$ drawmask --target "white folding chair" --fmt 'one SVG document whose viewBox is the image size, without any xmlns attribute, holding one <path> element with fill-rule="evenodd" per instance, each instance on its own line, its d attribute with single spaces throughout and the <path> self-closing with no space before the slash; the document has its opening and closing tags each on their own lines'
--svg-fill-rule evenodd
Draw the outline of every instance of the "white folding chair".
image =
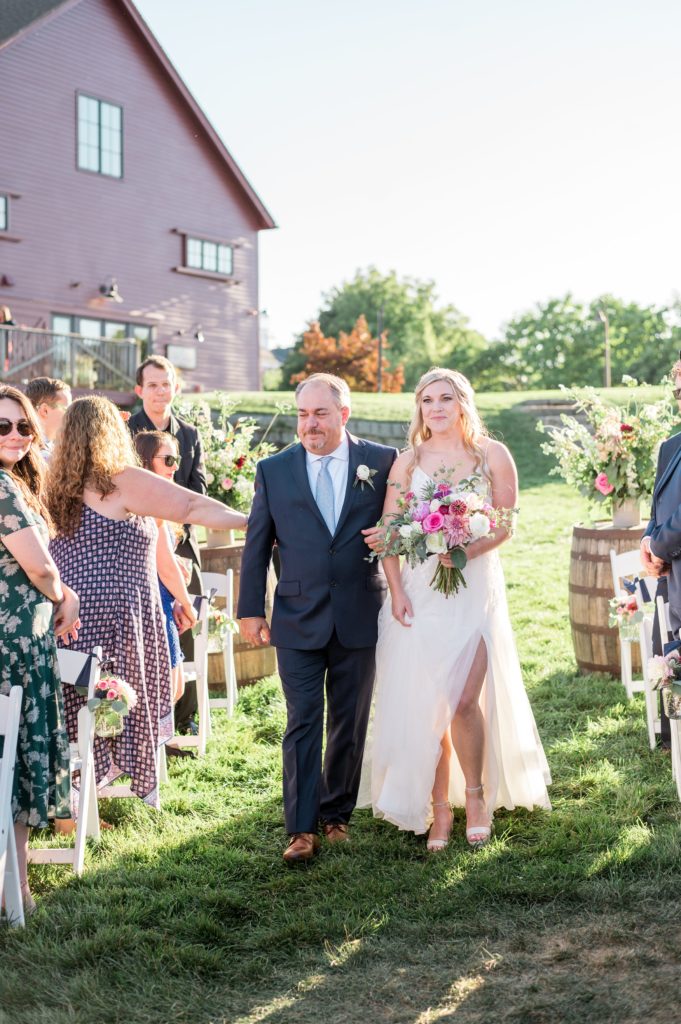
<svg viewBox="0 0 681 1024">
<path fill-rule="evenodd" d="M 71 865 L 75 874 L 80 876 L 83 872 L 86 841 L 88 836 L 96 840 L 100 837 L 98 806 L 93 751 L 94 743 L 95 713 L 88 708 L 87 703 L 94 696 L 100 677 L 102 654 L 102 647 L 96 646 L 90 655 L 65 649 L 58 649 L 58 659 L 62 685 L 85 685 L 84 681 L 79 679 L 82 670 L 89 664 L 89 674 L 87 680 L 87 701 L 78 713 L 76 743 L 70 745 L 70 770 L 72 780 L 74 772 L 80 772 L 80 788 L 74 847 L 65 848 L 29 847 L 29 862 Z"/>
<path fill-rule="evenodd" d="M 676 783 L 677 795 L 681 801 L 681 719 L 670 719 L 671 747 L 672 777 Z M 665 631 L 667 643 L 674 639 L 669 616 L 669 604 L 663 600 L 662 595 L 656 598 L 656 604 L 659 620 L 662 643 L 665 644 Z"/>
<path fill-rule="evenodd" d="M 619 597 L 623 590 L 622 577 L 644 576 L 644 570 L 641 564 L 639 548 L 627 552 L 617 553 L 614 549 L 610 549 L 610 559 L 613 583 L 613 592 L 615 597 Z M 634 693 L 643 692 L 645 688 L 645 677 L 633 679 L 632 670 L 632 653 L 631 644 L 638 641 L 623 639 L 620 634 L 619 640 L 621 669 L 621 680 L 625 688 L 627 698 L 631 699 Z"/>
<path fill-rule="evenodd" d="M 225 698 L 209 698 L 209 706 L 213 709 L 226 709 L 228 716 L 232 716 L 238 697 L 238 693 L 234 655 L 234 633 L 228 628 L 224 641 L 222 652 L 223 656 L 226 693 Z M 225 603 L 224 611 L 229 620 L 233 620 L 234 611 L 233 590 L 233 569 L 229 568 L 225 573 L 210 573 L 202 572 L 204 587 L 209 591 L 214 590 L 216 597 L 224 599 Z"/>
<path fill-rule="evenodd" d="M 661 725 L 658 711 L 659 705 L 659 693 L 653 689 L 649 676 L 648 663 L 653 654 L 653 632 L 654 616 L 647 613 L 639 625 L 639 641 L 640 645 L 644 686 L 643 690 L 645 699 L 647 729 L 650 749 L 656 749 L 656 735 L 659 734 Z"/>
<path fill-rule="evenodd" d="M 2 757 L 0 759 L 0 903 L 4 893 L 4 899 L 8 924 L 15 926 L 23 926 L 25 922 L 19 875 L 12 809 L 12 795 L 19 725 L 23 695 L 23 688 L 17 685 L 11 687 L 9 695 L 0 697 L 0 735 L 3 739 Z"/>
<path fill-rule="evenodd" d="M 199 596 L 198 607 L 198 623 L 200 628 L 194 638 L 194 661 L 182 663 L 185 680 L 195 680 L 196 684 L 199 722 L 197 736 L 177 734 L 172 738 L 172 745 L 180 747 L 196 747 L 198 756 L 205 756 L 207 741 L 210 737 L 212 731 L 208 690 L 208 619 L 209 599 L 206 593 Z"/>
</svg>

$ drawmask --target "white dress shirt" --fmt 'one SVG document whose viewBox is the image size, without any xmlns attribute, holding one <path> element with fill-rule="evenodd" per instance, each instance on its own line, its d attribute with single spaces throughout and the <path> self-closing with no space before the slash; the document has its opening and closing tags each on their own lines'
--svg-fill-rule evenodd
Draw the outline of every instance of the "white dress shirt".
<svg viewBox="0 0 681 1024">
<path fill-rule="evenodd" d="M 323 457 L 330 457 L 328 468 L 333 482 L 334 494 L 334 507 L 335 523 L 338 523 L 345 498 L 348 477 L 349 455 L 349 442 L 346 431 L 344 431 L 342 443 L 328 456 L 313 454 L 306 450 L 306 463 L 308 478 L 313 497 L 315 497 L 318 477 L 321 468 L 320 462 Z"/>
</svg>

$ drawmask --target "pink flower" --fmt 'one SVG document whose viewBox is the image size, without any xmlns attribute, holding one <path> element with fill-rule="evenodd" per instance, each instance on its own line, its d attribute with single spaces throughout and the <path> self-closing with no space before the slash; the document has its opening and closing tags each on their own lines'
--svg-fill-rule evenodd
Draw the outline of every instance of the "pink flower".
<svg viewBox="0 0 681 1024">
<path fill-rule="evenodd" d="M 441 512 L 438 511 L 427 514 L 422 522 L 424 533 L 437 533 L 444 525 L 445 519 Z"/>
<path fill-rule="evenodd" d="M 436 488 L 434 494 L 435 497 L 441 497 L 447 495 L 451 493 L 449 485 L 443 482 L 441 482 Z"/>
<path fill-rule="evenodd" d="M 221 485 L 224 490 L 230 490 L 233 485 L 233 480 L 230 478 L 226 478 L 222 480 Z"/>
<path fill-rule="evenodd" d="M 116 699 L 118 695 L 116 690 L 114 689 L 110 689 L 107 693 L 107 699 L 111 700 L 115 700 Z"/>
<path fill-rule="evenodd" d="M 408 503 L 409 502 L 413 501 L 415 497 L 415 493 L 412 491 L 408 491 L 404 496 L 404 501 Z"/>
<path fill-rule="evenodd" d="M 604 495 L 609 495 L 614 490 L 614 486 L 610 484 L 606 473 L 602 472 L 595 477 L 594 486 L 598 491 Z"/>
<path fill-rule="evenodd" d="M 417 507 L 412 514 L 413 519 L 419 522 L 423 522 L 430 513 L 430 507 L 428 502 L 421 502 Z"/>
<path fill-rule="evenodd" d="M 467 505 L 462 499 L 456 499 L 450 504 L 449 509 L 450 515 L 454 516 L 458 516 L 465 515 L 467 511 Z"/>
<path fill-rule="evenodd" d="M 450 516 L 445 520 L 444 531 L 445 538 L 449 549 L 463 545 L 469 538 L 469 532 L 466 527 L 465 520 L 458 516 Z"/>
</svg>

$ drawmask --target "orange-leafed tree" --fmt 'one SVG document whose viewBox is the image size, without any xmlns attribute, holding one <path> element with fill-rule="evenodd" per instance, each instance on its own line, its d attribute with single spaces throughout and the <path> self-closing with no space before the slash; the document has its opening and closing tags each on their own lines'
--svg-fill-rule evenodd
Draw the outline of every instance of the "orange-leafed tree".
<svg viewBox="0 0 681 1024">
<path fill-rule="evenodd" d="M 290 381 L 294 385 L 312 373 L 319 372 L 332 373 L 344 379 L 352 390 L 360 392 L 376 392 L 378 384 L 378 338 L 373 338 L 365 316 L 360 315 L 350 333 L 339 332 L 338 339 L 325 337 L 318 322 L 313 322 L 303 335 L 301 353 L 305 359 L 304 371 L 292 375 Z M 383 355 L 381 363 L 381 384 L 383 392 L 400 393 L 404 384 L 404 374 L 401 364 L 391 371 L 388 359 Z M 388 348 L 387 331 L 381 337 L 382 353 Z"/>
</svg>

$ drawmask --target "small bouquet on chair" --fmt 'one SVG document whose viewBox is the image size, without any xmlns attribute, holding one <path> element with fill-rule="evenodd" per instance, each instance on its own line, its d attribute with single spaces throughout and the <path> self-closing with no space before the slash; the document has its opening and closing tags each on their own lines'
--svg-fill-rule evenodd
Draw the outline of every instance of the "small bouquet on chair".
<svg viewBox="0 0 681 1024">
<path fill-rule="evenodd" d="M 665 713 L 671 719 L 681 719 L 681 651 L 678 646 L 662 656 L 658 655 L 652 657 L 648 663 L 648 673 L 652 688 L 661 691 Z"/>
<path fill-rule="evenodd" d="M 398 511 L 392 518 L 387 530 L 385 550 L 376 557 L 383 558 L 390 555 L 403 555 L 411 566 L 425 562 L 431 555 L 450 554 L 452 569 L 439 561 L 430 586 L 447 597 L 466 586 L 463 570 L 467 563 L 466 548 L 475 541 L 494 534 L 498 528 L 512 532 L 517 509 L 495 509 L 475 490 L 472 480 L 470 490 L 465 489 L 466 481 L 462 481 L 454 487 L 445 482 L 432 481 L 417 495 L 411 490 L 398 500 Z"/>
<path fill-rule="evenodd" d="M 124 726 L 124 719 L 137 704 L 137 695 L 130 685 L 120 678 L 112 675 L 101 677 L 95 692 L 95 696 L 88 701 L 88 709 L 95 712 L 95 735 L 101 737 L 113 737 L 122 733 Z"/>
<path fill-rule="evenodd" d="M 627 593 L 621 593 L 619 597 L 613 597 L 609 603 L 609 618 L 608 625 L 612 628 L 617 627 L 622 641 L 639 641 L 639 625 L 644 617 L 644 610 L 639 608 L 636 598 L 631 596 Z"/>
</svg>

